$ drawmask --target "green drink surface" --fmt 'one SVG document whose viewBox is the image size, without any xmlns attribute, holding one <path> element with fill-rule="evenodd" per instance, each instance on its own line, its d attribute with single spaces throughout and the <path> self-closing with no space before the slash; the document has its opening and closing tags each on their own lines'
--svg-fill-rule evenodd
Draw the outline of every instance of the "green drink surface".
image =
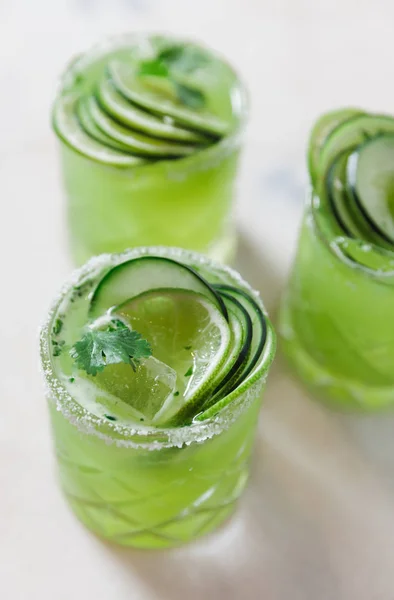
<svg viewBox="0 0 394 600">
<path fill-rule="evenodd" d="M 297 372 L 310 389 L 332 405 L 344 409 L 375 410 L 392 406 L 394 402 L 393 383 L 394 338 L 390 324 L 394 279 L 394 223 L 392 215 L 392 192 L 394 145 L 393 131 L 394 121 L 390 116 L 369 115 L 354 108 L 330 113 L 320 120 L 313 131 L 310 144 L 309 159 L 313 184 L 312 196 L 307 205 L 294 265 L 283 301 L 280 324 L 283 346 Z"/>
<path fill-rule="evenodd" d="M 211 271 L 203 264 L 190 264 L 191 269 L 166 257 L 149 255 L 118 263 L 121 268 L 105 266 L 69 289 L 54 313 L 50 344 L 51 358 L 58 377 L 69 394 L 92 415 L 122 425 L 141 424 L 158 426 L 180 412 L 182 416 L 176 426 L 184 424 L 199 413 L 236 390 L 241 385 L 251 385 L 269 344 L 266 318 L 254 299 L 250 297 L 250 288 L 241 285 L 239 293 L 255 312 L 251 321 L 246 309 L 228 294 L 233 288 L 229 286 L 221 297 L 221 287 L 210 287 L 234 283 L 234 278 L 226 272 Z M 99 372 L 86 372 L 74 362 L 72 349 L 83 334 L 105 330 L 108 324 L 119 320 L 147 340 L 153 353 L 135 370 L 129 364 L 109 364 Z M 229 381 L 220 395 L 222 377 Z M 192 397 L 194 403 L 187 412 L 186 405 Z"/>
<path fill-rule="evenodd" d="M 60 90 L 53 109 L 53 124 L 72 146 L 73 139 L 67 137 L 67 123 L 57 123 L 58 113 L 74 121 L 83 133 L 95 140 L 98 129 L 102 132 L 101 143 L 111 147 L 121 131 L 140 134 L 147 144 L 163 144 L 162 152 L 158 151 L 156 156 L 166 158 L 166 149 L 162 140 L 166 140 L 169 148 L 179 148 L 180 152 L 189 145 L 190 151 L 202 149 L 238 128 L 244 119 L 243 90 L 232 68 L 222 59 L 212 51 L 195 43 L 159 36 L 140 37 L 131 35 L 118 38 L 101 45 L 75 60 L 62 79 Z M 181 58 L 168 66 L 166 74 L 144 74 L 144 67 L 156 62 L 159 67 L 163 65 L 161 55 L 167 49 L 177 49 L 181 54 Z M 177 87 L 180 83 L 201 93 L 202 99 L 199 105 L 177 95 Z M 128 148 L 127 141 L 118 141 L 114 149 L 124 153 L 149 155 L 149 151 L 137 148 Z M 70 114 L 64 106 L 64 98 L 71 98 L 73 106 Z M 84 110 L 80 109 L 82 99 Z"/>
</svg>

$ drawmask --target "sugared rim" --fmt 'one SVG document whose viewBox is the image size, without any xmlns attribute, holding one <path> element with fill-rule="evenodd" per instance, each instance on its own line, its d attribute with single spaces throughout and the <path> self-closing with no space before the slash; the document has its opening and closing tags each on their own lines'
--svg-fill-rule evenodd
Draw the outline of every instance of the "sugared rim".
<svg viewBox="0 0 394 600">
<path fill-rule="evenodd" d="M 59 97 L 67 92 L 67 87 L 71 88 L 76 75 L 81 72 L 93 61 L 112 50 L 128 45 L 136 44 L 143 45 L 151 38 L 160 37 L 167 37 L 175 41 L 194 44 L 205 49 L 229 68 L 234 75 L 237 84 L 232 101 L 234 108 L 234 113 L 237 117 L 235 126 L 218 142 L 187 156 L 179 158 L 175 161 L 163 159 L 149 165 L 142 165 L 138 168 L 164 168 L 171 171 L 177 170 L 178 168 L 203 169 L 206 163 L 210 165 L 212 160 L 232 151 L 239 144 L 245 129 L 249 113 L 249 96 L 246 86 L 239 74 L 227 60 L 220 53 L 201 42 L 190 38 L 185 38 L 160 32 L 134 32 L 108 36 L 98 43 L 71 59 L 59 79 L 57 92 L 54 105 Z M 61 141 L 74 151 L 87 159 L 91 160 L 68 143 L 62 137 L 58 136 Z M 128 167 L 102 164 L 103 167 L 108 166 L 108 168 L 134 169 L 137 167 Z"/>
<path fill-rule="evenodd" d="M 53 402 L 57 411 L 61 412 L 68 421 L 82 432 L 101 438 L 107 443 L 125 447 L 142 448 L 153 450 L 198 442 L 211 438 L 229 428 L 260 393 L 274 356 L 276 343 L 275 335 L 269 320 L 267 320 L 267 339 L 262 357 L 252 376 L 231 393 L 232 401 L 217 414 L 209 419 L 186 426 L 173 428 L 133 427 L 119 424 L 93 415 L 75 401 L 56 374 L 49 350 L 49 342 L 52 323 L 59 306 L 70 289 L 103 270 L 130 259 L 146 255 L 164 256 L 196 265 L 206 266 L 210 271 L 221 275 L 225 274 L 232 282 L 252 294 L 266 315 L 267 314 L 258 292 L 252 289 L 236 271 L 198 253 L 177 248 L 176 247 L 142 247 L 129 250 L 119 254 L 104 254 L 92 258 L 82 267 L 74 271 L 53 302 L 40 332 L 40 343 L 41 365 L 46 387 L 46 396 L 49 402 Z"/>
<path fill-rule="evenodd" d="M 312 184 L 310 184 L 306 196 L 306 210 L 310 220 L 310 224 L 318 237 L 330 253 L 334 255 L 341 263 L 354 270 L 362 272 L 366 276 L 383 281 L 394 277 L 394 251 L 382 248 L 371 242 L 364 242 L 366 246 L 370 247 L 372 252 L 383 254 L 387 254 L 387 260 L 393 262 L 393 269 L 387 271 L 375 270 L 353 260 L 347 256 L 342 250 L 339 244 L 348 239 L 352 239 L 345 235 L 339 235 L 332 231 L 332 236 L 330 240 L 319 224 L 314 213 L 313 202 L 320 202 L 319 196 L 313 191 Z"/>
</svg>

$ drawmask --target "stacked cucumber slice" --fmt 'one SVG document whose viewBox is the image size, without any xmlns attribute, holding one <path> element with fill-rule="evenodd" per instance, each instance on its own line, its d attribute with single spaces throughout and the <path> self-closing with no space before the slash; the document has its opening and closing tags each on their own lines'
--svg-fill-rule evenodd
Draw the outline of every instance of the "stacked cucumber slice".
<svg viewBox="0 0 394 600">
<path fill-rule="evenodd" d="M 317 200 L 313 204 L 313 213 L 320 230 L 328 235 L 334 233 L 338 246 L 350 259 L 374 270 L 387 270 L 387 259 L 394 250 L 394 117 L 368 114 L 356 109 L 348 108 L 326 114 L 317 123 L 312 132 L 309 148 L 308 162 L 312 183 Z M 375 253 L 373 260 L 368 251 L 369 245 L 373 245 Z"/>
<path fill-rule="evenodd" d="M 73 76 L 68 78 L 56 100 L 53 111 L 53 127 L 58 136 L 75 150 L 95 161 L 120 167 L 130 167 L 162 160 L 182 158 L 215 144 L 228 134 L 231 127 L 229 121 L 213 111 L 206 99 L 206 90 L 198 87 L 204 77 L 204 69 L 214 60 L 206 50 L 198 48 L 198 60 L 196 60 L 197 49 L 193 45 L 162 42 L 156 48 L 153 43 L 148 56 L 132 47 L 112 50 L 95 61 L 73 65 Z M 190 50 L 194 48 L 194 60 L 190 60 Z M 169 62 L 170 55 L 174 57 L 173 62 Z"/>
<path fill-rule="evenodd" d="M 267 338 L 267 320 L 258 302 L 244 289 L 222 284 L 213 284 L 191 267 L 165 257 L 145 256 L 121 263 L 110 269 L 98 283 L 90 297 L 89 327 L 97 327 L 108 317 L 120 319 L 130 328 L 139 332 L 149 343 L 153 353 L 137 375 L 126 365 L 113 365 L 105 374 L 93 378 L 95 384 L 114 396 L 121 380 L 126 382 L 118 396 L 135 411 L 141 411 L 141 402 L 135 407 L 135 402 L 141 398 L 141 381 L 145 376 L 146 398 L 150 398 L 148 422 L 157 426 L 178 426 L 212 417 L 231 400 L 238 388 L 252 378 L 262 362 Z M 162 385 L 155 397 L 156 406 L 152 407 L 152 372 L 158 373 L 156 380 L 161 382 L 159 365 L 163 365 L 161 371 L 172 384 Z"/>
</svg>

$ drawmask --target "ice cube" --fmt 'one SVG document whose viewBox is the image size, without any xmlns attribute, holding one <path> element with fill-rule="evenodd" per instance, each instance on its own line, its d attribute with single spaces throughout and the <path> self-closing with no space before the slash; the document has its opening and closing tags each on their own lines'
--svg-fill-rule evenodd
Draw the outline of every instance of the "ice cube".
<svg viewBox="0 0 394 600">
<path fill-rule="evenodd" d="M 91 379 L 100 388 L 111 394 L 143 416 L 146 423 L 152 422 L 155 416 L 173 398 L 176 391 L 176 383 L 177 375 L 175 371 L 167 365 L 153 357 L 148 357 L 134 372 L 130 365 L 124 364 L 108 365 L 103 371 Z"/>
</svg>

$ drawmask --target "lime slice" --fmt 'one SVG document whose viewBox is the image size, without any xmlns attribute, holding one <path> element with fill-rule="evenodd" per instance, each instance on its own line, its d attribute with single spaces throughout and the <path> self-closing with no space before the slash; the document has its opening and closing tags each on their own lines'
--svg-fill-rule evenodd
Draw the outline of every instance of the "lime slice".
<svg viewBox="0 0 394 600">
<path fill-rule="evenodd" d="M 121 167 L 131 167 L 144 164 L 144 159 L 126 154 L 114 149 L 104 146 L 99 142 L 91 137 L 82 129 L 75 112 L 78 95 L 75 96 L 59 97 L 55 103 L 53 115 L 53 127 L 58 136 L 67 144 L 81 154 L 95 161 L 106 164 Z"/>
<path fill-rule="evenodd" d="M 134 131 L 115 121 L 103 111 L 94 97 L 87 98 L 87 107 L 94 122 L 101 131 L 114 140 L 125 145 L 131 152 L 150 156 L 163 157 L 177 157 L 192 154 L 195 150 L 195 146 L 155 139 L 144 134 Z"/>
<path fill-rule="evenodd" d="M 176 390 L 161 407 L 151 420 L 156 424 L 172 421 L 183 422 L 198 411 L 198 407 L 214 384 L 218 373 L 222 370 L 230 352 L 232 337 L 228 322 L 214 303 L 201 294 L 192 291 L 180 289 L 165 289 L 146 292 L 115 308 L 114 313 L 126 322 L 133 329 L 137 330 L 151 345 L 153 355 L 157 360 L 166 365 L 176 373 Z M 147 399 L 151 393 L 151 388 L 147 387 L 145 391 Z M 134 407 L 141 411 L 141 406 Z M 130 378 L 135 374 L 130 372 Z"/>
<path fill-rule="evenodd" d="M 145 111 L 129 101 L 121 94 L 116 90 L 111 80 L 108 76 L 104 76 L 101 80 L 97 90 L 97 95 L 99 102 L 109 115 L 125 125 L 139 131 L 155 137 L 182 142 L 197 143 L 205 144 L 210 141 L 206 136 L 175 125 L 172 119 L 168 116 L 165 120 Z"/>
<path fill-rule="evenodd" d="M 108 71 L 117 90 L 132 102 L 145 109 L 164 116 L 171 117 L 179 123 L 196 130 L 221 137 L 227 134 L 229 130 L 229 125 L 218 117 L 210 112 L 203 110 L 190 109 L 176 99 L 175 95 L 166 92 L 162 85 L 163 83 L 163 78 L 148 78 L 139 77 L 134 69 L 127 65 L 119 61 L 112 61 L 108 67 Z M 157 90 L 153 85 L 147 86 L 153 79 L 157 81 Z M 165 82 L 168 87 L 168 79 Z"/>
</svg>

